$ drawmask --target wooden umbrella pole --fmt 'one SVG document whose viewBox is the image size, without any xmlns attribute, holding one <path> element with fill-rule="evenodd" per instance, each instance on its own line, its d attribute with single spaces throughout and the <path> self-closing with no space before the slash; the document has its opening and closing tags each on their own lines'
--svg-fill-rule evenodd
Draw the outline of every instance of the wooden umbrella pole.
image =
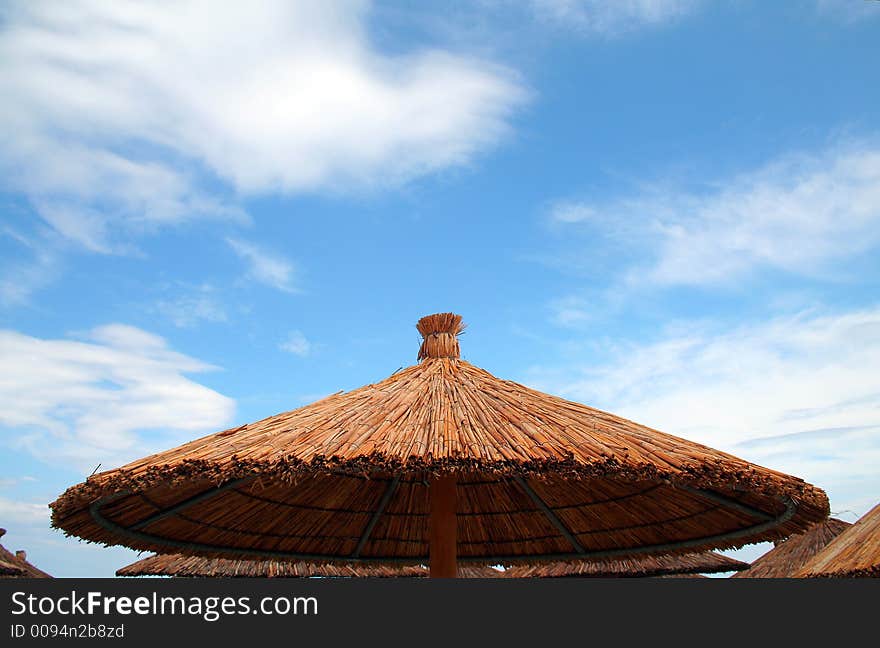
<svg viewBox="0 0 880 648">
<path fill-rule="evenodd" d="M 456 478 L 452 473 L 431 478 L 429 489 L 430 510 L 429 525 L 429 548 L 430 578 L 457 578 L 457 539 L 456 516 Z"/>
</svg>

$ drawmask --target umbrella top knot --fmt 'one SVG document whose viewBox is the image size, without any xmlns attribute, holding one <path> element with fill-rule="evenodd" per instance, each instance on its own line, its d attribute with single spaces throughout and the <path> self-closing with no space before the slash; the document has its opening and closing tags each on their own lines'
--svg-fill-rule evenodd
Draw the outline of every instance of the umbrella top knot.
<svg viewBox="0 0 880 648">
<path fill-rule="evenodd" d="M 462 322 L 462 316 L 452 313 L 439 313 L 422 317 L 417 324 L 417 328 L 423 339 L 418 355 L 418 360 L 437 358 L 460 358 L 460 351 L 457 336 L 464 330 L 465 326 Z"/>
</svg>

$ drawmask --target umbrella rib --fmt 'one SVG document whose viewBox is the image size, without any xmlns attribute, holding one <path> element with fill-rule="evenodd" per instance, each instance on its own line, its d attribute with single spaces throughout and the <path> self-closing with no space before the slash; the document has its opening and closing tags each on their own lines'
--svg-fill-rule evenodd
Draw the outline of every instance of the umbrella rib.
<svg viewBox="0 0 880 648">
<path fill-rule="evenodd" d="M 569 542 L 578 554 L 586 554 L 585 550 L 571 532 L 549 507 L 521 476 L 516 475 L 513 478 L 538 507 L 541 509 L 547 518 Z"/>
<path fill-rule="evenodd" d="M 176 514 L 196 504 L 212 498 L 219 494 L 253 479 L 253 477 L 246 477 L 240 479 L 232 480 L 208 490 L 186 499 L 171 507 L 163 510 L 147 518 L 136 523 L 129 528 L 136 531 L 144 528 L 156 522 L 163 520 Z"/>
<path fill-rule="evenodd" d="M 731 509 L 744 513 L 764 521 L 768 521 L 774 519 L 774 515 L 769 514 L 761 510 L 741 503 L 714 492 L 702 489 L 693 488 L 685 485 L 676 485 L 675 487 L 689 492 Z"/>
<path fill-rule="evenodd" d="M 383 513 L 396 489 L 400 480 L 399 476 L 395 476 L 388 484 L 377 507 L 362 534 L 354 551 L 352 552 L 351 557 L 355 558 L 359 557 L 361 552 L 369 539 L 371 534 L 379 519 Z"/>
</svg>

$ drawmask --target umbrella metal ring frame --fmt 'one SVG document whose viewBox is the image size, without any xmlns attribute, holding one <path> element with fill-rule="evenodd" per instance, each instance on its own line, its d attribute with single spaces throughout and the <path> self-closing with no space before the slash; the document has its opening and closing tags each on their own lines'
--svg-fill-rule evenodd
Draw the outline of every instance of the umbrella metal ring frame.
<svg viewBox="0 0 880 648">
<path fill-rule="evenodd" d="M 685 487 L 680 487 L 708 500 L 739 509 L 765 521 L 758 524 L 731 532 L 676 542 L 628 548 L 589 551 L 584 549 L 553 512 L 528 486 L 522 477 L 516 476 L 514 480 L 531 496 L 550 521 L 571 544 L 573 551 L 569 553 L 543 554 L 540 559 L 556 561 L 591 559 L 630 555 L 659 553 L 704 546 L 708 543 L 722 544 L 740 537 L 749 536 L 774 528 L 791 519 L 795 511 L 794 502 L 788 498 L 782 499 L 786 510 L 780 515 L 775 517 L 707 491 Z M 322 554 L 308 554 L 222 547 L 193 542 L 179 542 L 148 534 L 139 530 L 153 523 L 183 512 L 189 507 L 249 481 L 253 478 L 246 478 L 231 481 L 198 495 L 127 528 L 116 524 L 102 515 L 101 507 L 133 493 L 124 491 L 99 499 L 90 505 L 89 510 L 95 521 L 110 532 L 139 541 L 153 542 L 172 549 L 205 552 L 220 552 L 230 555 L 285 560 L 296 560 L 317 562 L 341 560 L 339 556 Z M 433 479 L 430 485 L 431 513 L 431 549 L 432 563 L 442 555 L 448 561 L 455 550 L 455 479 L 445 476 Z M 414 563 L 413 559 L 393 556 L 363 557 L 359 555 L 384 508 L 379 506 L 359 540 L 356 550 L 343 558 L 347 563 Z M 399 477 L 389 480 L 383 499 L 385 505 L 399 482 Z M 498 563 L 513 563 L 522 560 L 522 556 L 493 556 Z M 456 561 L 485 563 L 487 559 L 479 557 L 458 557 Z"/>
<path fill-rule="evenodd" d="M 307 406 L 208 436 L 95 476 L 69 489 L 51 505 L 53 525 L 87 540 L 145 550 L 223 558 L 279 559 L 317 562 L 430 564 L 432 576 L 455 576 L 458 562 L 501 564 L 593 559 L 731 548 L 752 542 L 784 538 L 828 516 L 828 499 L 821 490 L 793 477 L 610 414 L 500 379 L 460 358 L 458 336 L 463 329 L 460 316 L 445 312 L 420 319 L 417 327 L 423 338 L 416 365 L 400 370 L 381 382 L 334 395 Z"/>
</svg>

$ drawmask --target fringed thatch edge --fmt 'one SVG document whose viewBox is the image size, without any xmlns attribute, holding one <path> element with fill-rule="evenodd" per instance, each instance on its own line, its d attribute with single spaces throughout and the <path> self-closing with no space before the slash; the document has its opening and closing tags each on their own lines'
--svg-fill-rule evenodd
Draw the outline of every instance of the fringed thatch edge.
<svg viewBox="0 0 880 648">
<path fill-rule="evenodd" d="M 829 516 L 829 503 L 824 491 L 793 477 L 784 479 L 777 473 L 749 467 L 743 470 L 732 470 L 720 460 L 685 467 L 680 471 L 663 471 L 653 464 L 626 465 L 613 458 L 590 464 L 579 463 L 573 458 L 521 462 L 511 461 L 482 461 L 470 458 L 433 458 L 412 457 L 406 461 L 378 453 L 346 460 L 335 457 L 317 457 L 308 463 L 292 456 L 274 462 L 245 460 L 233 456 L 228 463 L 220 464 L 204 460 L 184 460 L 179 463 L 148 467 L 139 473 L 118 469 L 90 477 L 87 481 L 69 488 L 50 506 L 52 513 L 51 524 L 69 536 L 76 535 L 87 541 L 109 546 L 122 544 L 120 533 L 126 540 L 125 545 L 139 550 L 169 552 L 169 544 L 156 542 L 157 538 L 123 528 L 95 515 L 95 504 L 107 499 L 142 492 L 154 487 L 202 481 L 219 486 L 232 480 L 268 478 L 295 483 L 304 476 L 339 473 L 357 475 L 367 478 L 375 474 L 437 474 L 451 472 L 493 474 L 500 477 L 609 478 L 624 482 L 657 481 L 676 487 L 704 490 L 716 489 L 754 494 L 775 499 L 786 507 L 785 513 L 768 523 L 759 524 L 715 542 L 698 544 L 690 543 L 653 550 L 652 554 L 681 554 L 703 549 L 734 549 L 759 541 L 783 539 Z M 557 554 L 534 556 L 496 556 L 460 557 L 459 560 L 507 565 L 528 564 L 538 560 L 563 560 L 584 559 L 584 554 Z M 426 557 L 365 559 L 353 560 L 321 555 L 277 554 L 278 558 L 309 561 L 384 562 L 419 564 Z M 255 556 L 255 552 L 209 549 L 187 546 L 171 546 L 172 551 L 212 557 Z M 73 533 L 67 527 L 68 518 L 91 508 L 92 524 Z M 636 555 L 643 552 L 629 549 L 602 553 L 602 557 Z"/>
<path fill-rule="evenodd" d="M 876 565 L 869 568 L 817 573 L 808 572 L 795 574 L 795 577 L 802 578 L 880 578 L 880 565 Z"/>
<path fill-rule="evenodd" d="M 791 536 L 778 544 L 772 549 L 755 560 L 747 570 L 734 574 L 731 578 L 792 578 L 834 539 L 853 525 L 837 518 L 829 518 L 814 525 L 804 533 Z"/>
<path fill-rule="evenodd" d="M 552 565 L 539 564 L 526 567 L 515 567 L 507 577 L 512 578 L 534 578 L 547 579 L 570 578 L 652 578 L 665 576 L 710 574 L 732 572 L 740 572 L 749 568 L 749 563 L 718 554 L 726 559 L 723 563 L 719 561 L 711 564 L 709 562 L 684 566 L 656 566 L 642 567 L 628 572 L 622 569 L 612 569 L 614 565 L 609 565 L 604 573 L 598 565 L 596 573 L 532 573 L 546 566 L 548 571 L 552 569 Z"/>
<path fill-rule="evenodd" d="M 369 566 L 369 571 L 361 564 L 346 563 L 340 561 L 316 563 L 309 563 L 303 574 L 281 573 L 272 575 L 237 573 L 220 573 L 210 574 L 191 565 L 172 569 L 162 566 L 156 566 L 156 560 L 165 557 L 161 555 L 152 555 L 117 569 L 115 573 L 116 577 L 162 577 L 185 578 L 228 578 L 239 579 L 243 578 L 274 579 L 294 578 L 299 579 L 318 576 L 322 578 L 417 578 L 427 576 L 428 570 L 422 565 L 403 566 L 392 564 L 378 564 Z M 352 569 L 352 574 L 343 574 L 344 569 Z M 318 573 L 325 567 L 330 573 L 324 574 Z M 205 559 L 207 563 L 212 559 Z"/>
<path fill-rule="evenodd" d="M 5 561 L 0 561 L 0 577 L 17 577 L 21 576 L 25 574 L 25 570 L 17 565 L 14 565 Z"/>
</svg>

